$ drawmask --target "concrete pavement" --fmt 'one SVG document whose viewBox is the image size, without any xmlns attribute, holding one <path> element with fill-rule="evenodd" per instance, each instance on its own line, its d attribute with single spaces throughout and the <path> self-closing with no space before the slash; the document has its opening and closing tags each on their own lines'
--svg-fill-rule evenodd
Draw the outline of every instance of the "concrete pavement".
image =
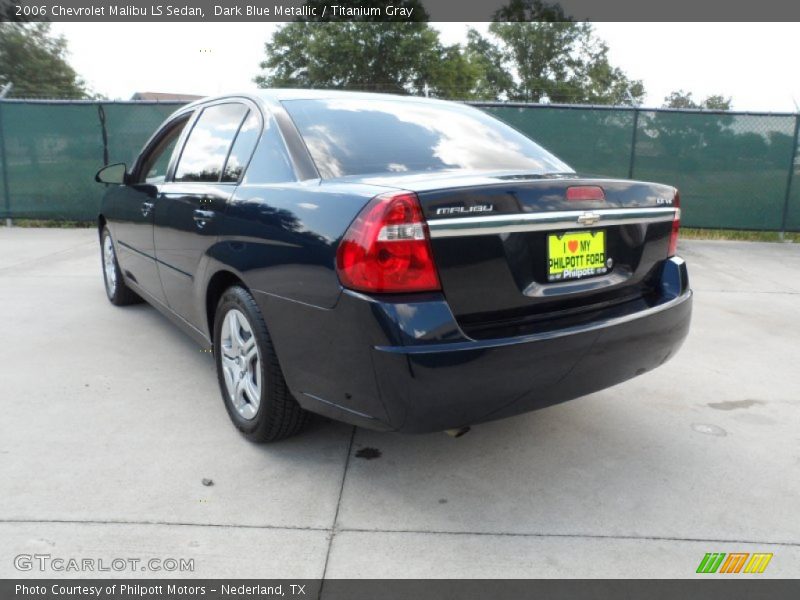
<svg viewBox="0 0 800 600">
<path fill-rule="evenodd" d="M 317 419 L 301 436 L 270 446 L 252 446 L 230 426 L 219 394 L 212 359 L 148 305 L 115 308 L 104 297 L 95 231 L 0 228 L 0 306 L 3 316 L 0 353 L 0 577 L 41 576 L 16 570 L 12 560 L 19 554 L 45 553 L 60 558 L 194 558 L 194 570 L 168 576 L 229 577 L 692 577 L 705 552 L 774 552 L 764 576 L 800 577 L 800 274 L 800 245 L 693 241 L 680 244 L 696 294 L 692 333 L 678 356 L 661 368 L 614 388 L 531 414 L 478 426 L 462 438 L 375 433 Z M 357 456 L 362 449 L 377 449 L 378 459 Z M 135 572 L 135 576 L 160 577 L 165 572 Z M 46 576 L 92 576 L 49 571 Z"/>
</svg>

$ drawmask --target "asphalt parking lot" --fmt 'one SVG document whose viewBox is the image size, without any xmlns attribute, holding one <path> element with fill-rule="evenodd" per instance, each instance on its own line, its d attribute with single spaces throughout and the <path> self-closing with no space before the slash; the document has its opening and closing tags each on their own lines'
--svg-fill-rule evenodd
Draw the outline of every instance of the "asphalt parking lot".
<svg viewBox="0 0 800 600">
<path fill-rule="evenodd" d="M 170 576 L 315 578 L 320 577 L 691 577 L 706 552 L 771 552 L 775 555 L 763 576 L 800 578 L 800 245 L 696 241 L 680 243 L 695 293 L 692 333 L 677 357 L 660 369 L 600 393 L 509 420 L 480 425 L 461 438 L 376 433 L 318 419 L 299 437 L 271 446 L 252 446 L 230 425 L 218 391 L 212 359 L 149 305 L 115 308 L 104 297 L 95 231 L 0 228 L 0 410 L 0 577 L 88 576 L 92 573 L 18 572 L 12 559 L 22 553 L 61 557 L 194 559 L 195 571 Z"/>
</svg>

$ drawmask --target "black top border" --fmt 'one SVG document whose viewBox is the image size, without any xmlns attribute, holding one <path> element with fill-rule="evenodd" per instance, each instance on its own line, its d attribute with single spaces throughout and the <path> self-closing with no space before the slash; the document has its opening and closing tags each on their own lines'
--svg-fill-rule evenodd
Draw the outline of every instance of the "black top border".
<svg viewBox="0 0 800 600">
<path fill-rule="evenodd" d="M 556 3 L 540 0 L 175 0 L 0 0 L 0 21 L 107 22 L 284 22 L 296 20 L 316 21 L 485 22 L 496 20 L 567 20 L 605 22 L 676 22 L 675 36 L 669 39 L 652 40 L 668 53 L 670 45 L 680 43 L 680 22 L 743 22 L 800 21 L 800 3 L 789 0 L 760 0 L 756 3 L 739 0 L 562 0 Z M 520 10 L 497 13 L 513 1 Z"/>
</svg>

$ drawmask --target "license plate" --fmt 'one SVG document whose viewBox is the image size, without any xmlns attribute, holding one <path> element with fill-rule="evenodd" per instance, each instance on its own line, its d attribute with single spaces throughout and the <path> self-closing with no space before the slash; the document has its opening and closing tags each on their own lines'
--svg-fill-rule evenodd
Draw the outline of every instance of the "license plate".
<svg viewBox="0 0 800 600">
<path fill-rule="evenodd" d="M 548 281 L 553 282 L 579 279 L 604 274 L 608 272 L 606 252 L 606 240 L 605 231 L 601 230 L 591 231 L 569 232 L 548 235 Z"/>
</svg>

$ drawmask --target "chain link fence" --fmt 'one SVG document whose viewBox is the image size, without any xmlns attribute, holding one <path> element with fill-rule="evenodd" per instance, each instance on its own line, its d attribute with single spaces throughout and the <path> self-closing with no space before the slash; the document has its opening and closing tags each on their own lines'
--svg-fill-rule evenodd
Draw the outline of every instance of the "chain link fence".
<svg viewBox="0 0 800 600">
<path fill-rule="evenodd" d="M 694 227 L 787 231 L 800 231 L 800 161 L 797 156 L 799 116 L 794 114 L 780 114 L 499 103 L 474 103 L 527 134 L 567 162 L 580 173 L 669 183 L 681 189 L 683 225 Z M 15 218 L 90 220 L 96 216 L 103 187 L 93 182 L 93 175 L 101 165 L 116 162 L 131 163 L 153 130 L 182 103 L 0 100 L 0 140 L 3 217 Z"/>
<path fill-rule="evenodd" d="M 105 163 L 124 162 L 130 165 L 147 140 L 165 118 L 184 103 L 64 101 L 28 101 L 4 100 L 0 103 L 0 141 L 3 211 L 6 218 L 95 220 L 104 187 L 94 181 L 94 175 Z"/>
<path fill-rule="evenodd" d="M 679 110 L 481 103 L 481 107 L 524 132 L 561 157 L 579 172 L 668 183 L 681 189 L 682 223 L 690 227 L 790 231 L 800 231 L 800 182 L 797 178 L 798 115 Z"/>
</svg>

